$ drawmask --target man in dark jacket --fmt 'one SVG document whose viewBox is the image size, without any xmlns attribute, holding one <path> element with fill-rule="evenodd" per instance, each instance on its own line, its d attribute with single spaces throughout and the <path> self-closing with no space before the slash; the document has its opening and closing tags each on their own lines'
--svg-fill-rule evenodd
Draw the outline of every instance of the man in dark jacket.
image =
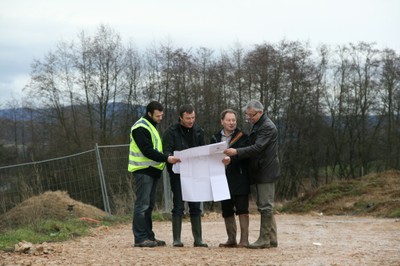
<svg viewBox="0 0 400 266">
<path fill-rule="evenodd" d="M 264 107 L 258 100 L 251 100 L 246 106 L 245 110 L 247 118 L 253 126 L 249 137 L 251 145 L 246 147 L 236 149 L 232 148 L 225 149 L 225 154 L 229 156 L 237 156 L 237 158 L 250 158 L 249 163 L 250 182 L 255 185 L 256 191 L 256 202 L 258 210 L 261 214 L 260 233 L 258 240 L 247 247 L 256 249 L 263 248 L 277 247 L 277 231 L 276 224 L 273 212 L 274 204 L 275 182 L 280 176 L 280 168 L 278 154 L 278 137 L 277 128 L 264 112 Z"/>
<path fill-rule="evenodd" d="M 131 128 L 129 157 L 128 171 L 132 173 L 135 180 L 135 188 L 136 198 L 132 226 L 134 237 L 134 247 L 146 247 L 165 246 L 165 241 L 156 239 L 152 227 L 152 213 L 155 202 L 155 194 L 158 181 L 165 166 L 166 162 L 173 164 L 180 161 L 177 157 L 164 155 L 162 148 L 162 140 L 156 128 L 157 124 L 160 123 L 163 117 L 163 107 L 159 102 L 153 101 L 146 106 L 146 114 L 135 123 Z"/>
<path fill-rule="evenodd" d="M 226 166 L 226 175 L 231 198 L 226 200 L 221 201 L 222 216 L 224 217 L 225 225 L 228 238 L 226 242 L 219 245 L 221 247 L 245 247 L 249 244 L 248 239 L 249 217 L 249 199 L 250 187 L 247 172 L 247 160 L 232 160 L 229 165 Z M 210 143 L 215 143 L 223 141 L 227 141 L 230 148 L 238 148 L 248 146 L 248 135 L 242 132 L 237 126 L 236 119 L 237 115 L 235 111 L 231 109 L 226 109 L 221 112 L 220 118 L 222 127 L 224 128 L 212 136 Z M 235 214 L 238 215 L 241 233 L 239 245 L 237 244 L 236 237 L 237 228 L 236 225 Z"/>
<path fill-rule="evenodd" d="M 179 122 L 170 126 L 165 132 L 163 136 L 163 147 L 164 153 L 168 156 L 172 156 L 174 151 L 179 151 L 190 148 L 204 145 L 204 130 L 195 123 L 195 111 L 192 105 L 182 105 L 179 110 Z M 170 178 L 171 189 L 173 193 L 172 225 L 173 233 L 173 247 L 183 247 L 183 243 L 181 241 L 181 235 L 182 219 L 184 212 L 184 203 L 182 196 L 180 174 L 175 174 L 172 170 L 172 165 L 167 163 L 167 167 Z M 194 247 L 208 247 L 208 245 L 202 241 L 201 216 L 201 211 L 200 202 L 188 202 L 192 232 L 194 239 Z"/>
</svg>

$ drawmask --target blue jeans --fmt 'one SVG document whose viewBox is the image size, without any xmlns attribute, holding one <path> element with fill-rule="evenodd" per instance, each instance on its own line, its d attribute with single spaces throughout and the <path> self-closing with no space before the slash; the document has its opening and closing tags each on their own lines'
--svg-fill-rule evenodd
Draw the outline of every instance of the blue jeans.
<svg viewBox="0 0 400 266">
<path fill-rule="evenodd" d="M 158 179 L 141 173 L 133 173 L 135 180 L 135 186 L 136 200 L 134 206 L 134 210 L 132 223 L 132 227 L 134 238 L 135 243 L 140 243 L 146 240 L 154 240 L 155 236 L 152 227 L 152 212 L 155 205 L 155 195 Z"/>
<path fill-rule="evenodd" d="M 181 187 L 180 176 L 174 175 L 170 175 L 170 179 L 171 189 L 173 193 L 173 204 L 172 215 L 174 216 L 178 216 L 182 217 L 184 213 L 184 202 L 182 198 L 182 191 Z M 201 215 L 201 206 L 200 208 L 201 203 L 199 202 L 188 202 L 190 216 L 197 216 Z"/>
<path fill-rule="evenodd" d="M 258 211 L 261 213 L 265 212 L 266 213 L 273 214 L 274 205 L 275 189 L 275 183 L 262 183 L 260 184 L 256 184 L 254 185 L 256 189 L 256 203 Z"/>
</svg>

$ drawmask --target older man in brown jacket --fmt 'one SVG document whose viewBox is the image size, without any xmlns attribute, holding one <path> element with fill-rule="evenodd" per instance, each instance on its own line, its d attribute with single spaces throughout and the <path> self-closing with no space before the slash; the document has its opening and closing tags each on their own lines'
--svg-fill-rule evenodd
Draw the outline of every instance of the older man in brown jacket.
<svg viewBox="0 0 400 266">
<path fill-rule="evenodd" d="M 235 149 L 231 148 L 225 150 L 225 154 L 229 156 L 235 156 L 239 159 L 244 158 L 250 158 L 249 163 L 249 174 L 251 183 L 255 185 L 256 191 L 256 202 L 258 210 L 261 215 L 260 232 L 258 240 L 248 246 L 248 248 L 259 249 L 264 248 L 277 247 L 278 243 L 277 238 L 277 229 L 273 211 L 274 207 L 275 181 L 279 179 L 280 175 L 280 167 L 278 155 L 278 133 L 275 125 L 264 112 L 264 106 L 258 100 L 251 100 L 246 104 L 245 112 L 248 120 L 253 126 L 249 136 L 250 142 L 250 146 Z"/>
</svg>

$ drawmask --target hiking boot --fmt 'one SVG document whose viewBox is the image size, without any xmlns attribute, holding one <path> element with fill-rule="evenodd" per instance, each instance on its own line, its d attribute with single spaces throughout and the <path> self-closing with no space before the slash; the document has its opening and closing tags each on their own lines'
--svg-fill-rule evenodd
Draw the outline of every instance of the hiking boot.
<svg viewBox="0 0 400 266">
<path fill-rule="evenodd" d="M 156 241 L 148 240 L 144 240 L 144 241 L 140 243 L 136 243 L 135 242 L 134 247 L 155 247 L 157 246 L 157 242 Z"/>
<path fill-rule="evenodd" d="M 152 241 L 155 241 L 157 244 L 157 246 L 166 246 L 166 242 L 162 240 L 156 239 Z"/>
<path fill-rule="evenodd" d="M 276 242 L 272 242 L 271 240 L 270 245 L 270 247 L 274 248 L 278 247 L 278 243 Z"/>
</svg>

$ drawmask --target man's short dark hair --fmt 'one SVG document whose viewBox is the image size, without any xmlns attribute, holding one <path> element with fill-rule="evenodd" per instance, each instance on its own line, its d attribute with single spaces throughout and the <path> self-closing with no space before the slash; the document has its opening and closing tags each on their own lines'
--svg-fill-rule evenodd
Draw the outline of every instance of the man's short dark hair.
<svg viewBox="0 0 400 266">
<path fill-rule="evenodd" d="M 194 112 L 194 107 L 192 105 L 188 104 L 183 104 L 185 105 L 181 105 L 179 109 L 179 116 L 182 117 L 183 117 L 183 114 L 186 113 L 190 114 Z"/>
<path fill-rule="evenodd" d="M 146 108 L 146 113 L 150 112 L 152 115 L 156 109 L 157 110 L 161 112 L 162 110 L 163 112 L 163 108 L 162 104 L 156 101 L 153 101 L 149 103 Z"/>
</svg>

